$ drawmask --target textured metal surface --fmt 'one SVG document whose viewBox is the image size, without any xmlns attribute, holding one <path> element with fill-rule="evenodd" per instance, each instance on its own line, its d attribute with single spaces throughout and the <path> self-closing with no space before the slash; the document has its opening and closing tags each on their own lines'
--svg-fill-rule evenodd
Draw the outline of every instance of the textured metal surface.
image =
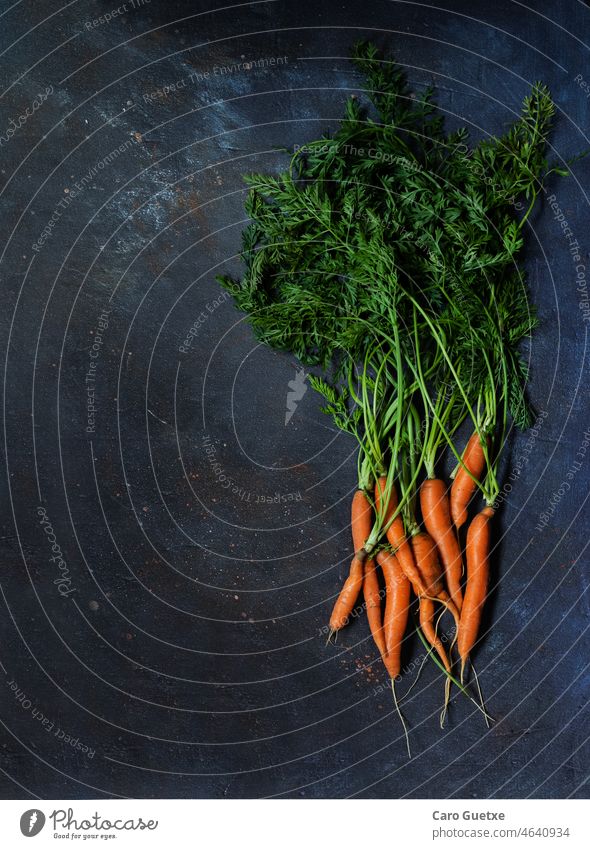
<svg viewBox="0 0 590 849">
<path fill-rule="evenodd" d="M 278 147 L 304 144 L 341 115 L 346 95 L 360 83 L 345 57 L 357 36 L 370 36 L 393 51 L 417 87 L 433 82 L 451 123 L 469 122 L 475 135 L 502 132 L 534 79 L 549 83 L 560 110 L 553 142 L 559 158 L 588 146 L 588 9 L 580 2 L 544 2 L 533 9 L 513 2 L 256 2 L 216 12 L 208 2 L 76 2 L 61 10 L 48 0 L 0 4 L 3 97 L 0 103 L 2 218 L 2 337 L 6 360 L 0 641 L 0 790 L 2 796 L 307 797 L 587 796 L 588 710 L 588 357 L 583 278 L 576 280 L 576 265 L 588 265 L 588 160 L 576 164 L 573 177 L 555 183 L 556 201 L 579 245 L 581 260 L 574 263 L 554 209 L 545 203 L 532 219 L 527 257 L 532 294 L 542 322 L 531 347 L 533 402 L 543 415 L 536 433 L 514 436 L 504 478 L 512 486 L 495 525 L 494 590 L 486 615 L 487 636 L 475 659 L 495 724 L 490 730 L 465 700 L 455 700 L 444 732 L 438 726 L 443 682 L 429 663 L 405 705 L 415 755 L 409 763 L 383 671 L 375 659 L 365 619 L 355 622 L 330 649 L 320 634 L 351 555 L 347 520 L 356 467 L 352 442 L 332 430 L 311 390 L 303 393 L 294 360 L 256 345 L 247 326 L 214 282 L 215 272 L 235 268 L 243 217 L 243 171 L 277 169 L 285 160 Z M 404 692 L 416 675 L 421 646 L 413 639 L 406 647 Z M 288 392 L 294 392 L 293 415 L 285 425 Z M 540 531 L 539 513 L 552 512 Z"/>
</svg>

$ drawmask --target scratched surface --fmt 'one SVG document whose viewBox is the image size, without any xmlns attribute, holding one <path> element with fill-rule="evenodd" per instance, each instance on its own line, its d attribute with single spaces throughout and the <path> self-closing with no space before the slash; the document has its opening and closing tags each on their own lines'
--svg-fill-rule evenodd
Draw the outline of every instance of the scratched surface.
<svg viewBox="0 0 590 849">
<path fill-rule="evenodd" d="M 429 662 L 405 704 L 414 756 L 409 762 L 382 668 L 376 661 L 364 618 L 352 623 L 335 647 L 325 648 L 321 632 L 351 555 L 347 519 L 356 470 L 353 444 L 332 430 L 292 359 L 256 345 L 247 325 L 215 284 L 215 273 L 234 269 L 243 219 L 243 171 L 278 169 L 286 161 L 279 148 L 304 143 L 334 124 L 359 80 L 346 58 L 353 40 L 368 35 L 393 51 L 417 89 L 433 82 L 450 123 L 470 123 L 474 136 L 503 131 L 533 80 L 547 81 L 559 106 L 554 151 L 561 160 L 589 145 L 589 9 L 581 2 L 552 0 L 528 7 L 513 2 L 255 2 L 224 12 L 199 2 L 76 2 L 61 11 L 49 0 L 2 1 L 0 134 L 2 207 L 1 330 L 6 367 L 4 380 L 0 662 L 0 791 L 4 798 L 169 797 L 586 797 L 588 793 L 588 570 L 589 398 L 585 272 L 588 256 L 590 160 L 575 164 L 573 176 L 551 185 L 554 207 L 545 202 L 531 220 L 526 266 L 542 324 L 531 345 L 531 398 L 540 415 L 536 432 L 512 436 L 506 460 L 506 498 L 495 524 L 494 581 L 476 666 L 495 722 L 490 731 L 465 699 L 454 699 L 444 732 L 437 724 L 443 689 L 440 676 Z M 422 651 L 413 638 L 405 645 L 403 694 L 416 676 Z M 581 258 L 576 262 L 558 215 L 563 215 Z"/>
</svg>

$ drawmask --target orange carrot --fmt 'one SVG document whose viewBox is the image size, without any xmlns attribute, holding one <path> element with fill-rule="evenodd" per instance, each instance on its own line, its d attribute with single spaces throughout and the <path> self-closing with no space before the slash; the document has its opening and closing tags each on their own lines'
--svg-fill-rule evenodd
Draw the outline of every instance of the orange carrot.
<svg viewBox="0 0 590 849">
<path fill-rule="evenodd" d="M 437 635 L 434 624 L 435 608 L 435 602 L 429 598 L 421 597 L 419 604 L 419 611 L 420 625 L 425 637 L 428 642 L 437 652 L 447 672 L 451 673 L 451 665 L 447 654 L 441 640 Z"/>
<path fill-rule="evenodd" d="M 425 587 L 415 562 L 411 547 L 407 540 L 401 515 L 398 515 L 391 524 L 386 533 L 387 538 L 395 553 L 400 566 L 413 588 L 417 596 L 425 593 Z M 392 484 L 390 497 L 386 512 L 385 521 L 386 523 L 397 508 L 398 502 L 396 488 Z M 378 511 L 385 490 L 386 478 L 382 476 L 377 482 L 375 488 L 375 504 Z"/>
<path fill-rule="evenodd" d="M 417 564 L 424 577 L 425 583 L 429 584 L 430 592 L 438 587 L 442 580 L 442 575 L 433 541 L 428 534 L 418 534 L 412 537 L 412 541 Z M 441 640 L 438 636 L 434 622 L 435 612 L 435 601 L 431 596 L 422 595 L 419 601 L 419 618 L 422 631 L 426 640 L 438 654 L 446 672 L 450 676 L 452 667 L 451 663 Z M 458 624 L 458 614 L 444 587 L 436 594 L 441 601 L 446 598 L 446 605 L 454 615 L 456 624 Z M 445 699 L 440 721 L 443 726 L 450 695 L 450 686 L 451 678 L 447 677 L 445 688 Z"/>
<path fill-rule="evenodd" d="M 372 530 L 373 516 L 372 507 L 364 490 L 357 489 L 354 494 L 351 507 L 351 526 L 354 549 L 354 553 L 359 552 L 364 545 Z"/>
<path fill-rule="evenodd" d="M 420 490 L 420 502 L 423 520 L 427 531 L 435 542 L 444 566 L 447 584 L 451 598 L 460 613 L 462 603 L 462 591 L 461 587 L 462 567 L 462 556 L 455 529 L 452 524 L 446 484 L 442 479 L 426 479 L 422 484 Z"/>
<path fill-rule="evenodd" d="M 387 649 L 381 609 L 381 596 L 375 563 L 372 559 L 365 562 L 364 568 L 363 591 L 364 597 L 370 629 L 375 643 L 386 666 Z"/>
<path fill-rule="evenodd" d="M 401 650 L 403 638 L 406 630 L 409 612 L 411 586 L 395 555 L 382 550 L 377 554 L 377 560 L 382 569 L 385 580 L 386 592 L 386 602 L 384 620 L 385 644 L 388 651 L 384 662 L 391 678 L 395 679 L 400 673 L 401 667 Z"/>
<path fill-rule="evenodd" d="M 488 506 L 474 517 L 468 529 L 466 547 L 467 581 L 460 621 L 457 644 L 461 662 L 461 678 L 463 679 L 464 669 L 478 635 L 483 605 L 486 597 L 489 573 L 490 521 L 494 514 L 494 509 Z"/>
<path fill-rule="evenodd" d="M 425 590 L 421 595 L 437 599 L 445 605 L 453 616 L 458 631 L 460 617 L 456 607 L 445 589 L 442 571 L 433 539 L 426 533 L 418 533 L 413 536 L 411 541 L 417 567 L 421 575 Z"/>
<path fill-rule="evenodd" d="M 445 685 L 445 695 L 444 704 L 440 720 L 441 727 L 443 727 L 450 696 L 451 671 L 452 667 L 448 656 L 441 640 L 437 634 L 434 622 L 435 610 L 435 603 L 429 598 L 422 596 L 419 602 L 419 614 L 420 626 L 426 640 L 438 654 L 443 665 L 447 673 L 447 679 Z"/>
<path fill-rule="evenodd" d="M 341 629 L 347 622 L 363 584 L 363 566 L 366 556 L 364 545 L 372 529 L 372 512 L 371 505 L 364 490 L 359 489 L 355 491 L 352 501 L 351 510 L 351 528 L 355 555 L 352 561 L 349 574 L 334 606 L 330 620 L 330 631 L 329 640 L 333 633 Z"/>
<path fill-rule="evenodd" d="M 466 468 L 460 464 L 451 488 L 450 501 L 450 509 L 453 522 L 458 530 L 467 520 L 467 507 L 476 488 L 476 483 L 467 471 L 478 481 L 481 476 L 485 466 L 485 458 L 484 449 L 477 430 L 471 436 L 464 451 L 462 459 Z"/>
<path fill-rule="evenodd" d="M 435 545 L 433 540 L 429 534 L 421 532 L 412 536 L 411 541 L 415 562 L 422 578 L 425 589 L 423 594 L 436 597 L 445 592 L 442 570 L 439 563 Z"/>
<path fill-rule="evenodd" d="M 346 624 L 362 587 L 363 581 L 363 560 L 355 556 L 352 561 L 349 574 L 337 599 L 333 609 L 329 624 L 331 629 L 330 635 L 339 630 Z"/>
</svg>

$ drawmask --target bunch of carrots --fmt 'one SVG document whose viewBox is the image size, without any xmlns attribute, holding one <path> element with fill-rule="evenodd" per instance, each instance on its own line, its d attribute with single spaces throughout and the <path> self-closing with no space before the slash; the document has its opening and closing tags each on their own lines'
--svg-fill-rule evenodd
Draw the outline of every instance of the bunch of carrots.
<svg viewBox="0 0 590 849">
<path fill-rule="evenodd" d="M 412 591 L 418 600 L 420 629 L 431 649 L 436 652 L 448 677 L 447 684 L 452 680 L 452 663 L 435 626 L 436 606 L 439 605 L 453 616 L 456 628 L 455 640 L 461 664 L 460 677 L 463 685 L 465 668 L 478 636 L 483 604 L 486 598 L 489 575 L 490 525 L 495 510 L 487 505 L 472 518 L 467 531 L 465 552 L 467 565 L 465 587 L 463 591 L 464 565 L 458 532 L 468 520 L 468 508 L 485 465 L 485 454 L 478 434 L 474 433 L 469 440 L 449 493 L 446 482 L 439 478 L 426 478 L 420 486 L 419 497 L 424 531 L 414 523 L 410 534 L 406 533 L 401 515 L 396 515 L 398 500 L 395 486 L 389 487 L 387 477 L 383 476 L 376 481 L 373 492 L 357 489 L 352 499 L 351 524 L 354 553 L 349 574 L 335 603 L 330 619 L 329 640 L 346 625 L 362 591 L 371 633 L 391 681 L 395 699 L 395 679 L 400 675 L 402 644 L 407 631 Z M 376 514 L 384 516 L 383 532 L 388 544 L 377 548 L 370 542 Z M 378 574 L 380 566 L 385 586 L 385 606 L 382 610 L 382 595 Z"/>
<path fill-rule="evenodd" d="M 528 221 L 547 180 L 569 173 L 544 157 L 555 108 L 546 87 L 537 83 L 524 100 L 521 114 L 502 137 L 485 137 L 470 148 L 465 128 L 447 133 L 428 91 L 411 92 L 404 71 L 369 43 L 360 43 L 353 51 L 354 66 L 363 74 L 368 107 L 354 93 L 337 130 L 297 149 L 283 174 L 248 174 L 246 208 L 250 221 L 242 233 L 242 275 L 218 277 L 248 318 L 257 338 L 315 368 L 309 382 L 324 399 L 323 412 L 358 445 L 358 486 L 352 502 L 353 560 L 329 621 L 333 638 L 346 624 L 362 592 L 372 634 L 391 680 L 398 676 L 412 593 L 418 598 L 419 635 L 446 676 L 445 709 L 452 681 L 465 693 L 465 673 L 478 636 L 488 586 L 491 527 L 499 492 L 500 460 L 511 427 L 528 428 L 534 415 L 526 397 L 528 369 L 521 347 L 536 325 L 520 260 Z M 453 675 L 453 644 L 447 652 L 437 625 L 443 612 L 453 616 L 460 667 L 459 680 Z M 450 490 L 439 470 L 451 459 L 454 468 Z M 484 502 L 469 522 L 469 508 L 475 495 Z M 380 590 L 380 572 L 385 586 L 385 605 Z"/>
</svg>

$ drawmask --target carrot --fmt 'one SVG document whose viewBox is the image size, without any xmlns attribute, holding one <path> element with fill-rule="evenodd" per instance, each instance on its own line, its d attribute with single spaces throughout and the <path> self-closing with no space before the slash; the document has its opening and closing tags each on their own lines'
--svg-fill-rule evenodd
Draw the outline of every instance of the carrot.
<svg viewBox="0 0 590 849">
<path fill-rule="evenodd" d="M 425 593 L 425 587 L 415 562 L 411 547 L 406 537 L 402 518 L 399 514 L 391 524 L 386 533 L 388 541 L 394 550 L 400 566 L 413 588 L 417 596 Z M 385 489 L 387 478 L 383 476 L 379 478 L 375 486 L 375 503 L 378 512 Z M 385 522 L 388 522 L 398 505 L 397 492 L 392 484 L 390 497 L 386 512 Z"/>
<path fill-rule="evenodd" d="M 408 620 L 411 589 L 411 584 L 395 555 L 382 550 L 377 555 L 378 562 L 382 569 L 384 575 L 386 588 L 386 601 L 384 621 L 385 641 L 387 651 L 384 661 L 387 671 L 390 676 L 394 703 L 404 732 L 408 754 L 411 758 L 411 752 L 407 725 L 399 705 L 396 694 L 395 681 L 401 670 L 401 647 Z"/>
<path fill-rule="evenodd" d="M 372 530 L 373 514 L 372 508 L 365 491 L 361 489 L 357 489 L 354 494 L 351 507 L 351 526 L 354 549 L 354 553 L 359 552 L 363 547 Z"/>
<path fill-rule="evenodd" d="M 347 622 L 363 584 L 363 566 L 366 556 L 364 545 L 372 530 L 372 509 L 365 490 L 357 489 L 354 494 L 351 507 L 351 527 L 354 550 L 354 555 L 351 565 L 349 574 L 334 606 L 330 620 L 329 641 L 334 633 L 341 629 Z"/>
<path fill-rule="evenodd" d="M 466 546 L 467 578 L 466 588 L 461 615 L 457 644 L 461 662 L 461 680 L 463 679 L 464 669 L 478 635 L 483 605 L 486 597 L 489 574 L 490 521 L 494 514 L 494 509 L 488 506 L 474 517 L 468 529 Z"/>
<path fill-rule="evenodd" d="M 412 536 L 411 543 L 416 564 L 421 576 L 425 589 L 424 595 L 437 597 L 446 591 L 443 580 L 443 573 L 439 563 L 435 545 L 433 540 L 429 534 L 420 532 Z"/>
<path fill-rule="evenodd" d="M 444 704 L 440 720 L 441 727 L 443 727 L 450 696 L 450 687 L 452 671 L 451 663 L 440 638 L 438 637 L 434 623 L 435 609 L 435 603 L 432 599 L 422 596 L 419 602 L 419 616 L 420 626 L 427 641 L 438 654 L 447 674 L 447 679 L 445 685 L 445 695 Z"/>
<path fill-rule="evenodd" d="M 412 546 L 416 563 L 426 590 L 421 595 L 435 598 L 445 605 L 454 618 L 457 631 L 460 619 L 456 606 L 450 598 L 444 586 L 443 573 L 438 558 L 434 542 L 428 533 L 417 533 L 412 538 Z"/>
<path fill-rule="evenodd" d="M 423 520 L 427 531 L 435 542 L 444 566 L 447 584 L 451 599 L 460 614 L 462 603 L 462 591 L 461 587 L 462 567 L 462 556 L 455 529 L 452 524 L 446 484 L 442 479 L 428 479 L 423 481 L 420 490 L 420 502 Z"/>
<path fill-rule="evenodd" d="M 385 642 L 387 650 L 385 665 L 390 676 L 393 680 L 400 674 L 401 666 L 401 650 L 403 638 L 406 630 L 409 612 L 411 586 L 395 555 L 382 550 L 377 555 L 377 560 L 382 569 L 385 580 L 386 596 L 384 623 Z"/>
<path fill-rule="evenodd" d="M 330 629 L 329 640 L 333 633 L 341 629 L 347 622 L 363 584 L 363 560 L 355 556 L 352 560 L 349 574 L 339 595 L 334 606 L 329 623 Z"/>
<path fill-rule="evenodd" d="M 448 657 L 441 640 L 437 635 L 434 624 L 435 606 L 435 602 L 431 599 L 424 596 L 420 598 L 419 609 L 420 626 L 428 642 L 437 652 L 447 672 L 451 674 L 451 665 Z"/>
<path fill-rule="evenodd" d="M 452 518 L 457 530 L 467 521 L 467 507 L 477 485 L 468 472 L 468 470 L 475 479 L 479 480 L 485 467 L 485 455 L 483 446 L 477 430 L 470 437 L 462 457 L 463 464 L 460 464 L 451 488 L 450 501 L 450 509 Z"/>
<path fill-rule="evenodd" d="M 386 642 L 381 609 L 381 596 L 375 563 L 372 559 L 364 563 L 363 593 L 367 611 L 367 615 L 371 632 L 375 643 L 385 664 L 387 668 L 386 658 L 387 654 Z"/>
</svg>

